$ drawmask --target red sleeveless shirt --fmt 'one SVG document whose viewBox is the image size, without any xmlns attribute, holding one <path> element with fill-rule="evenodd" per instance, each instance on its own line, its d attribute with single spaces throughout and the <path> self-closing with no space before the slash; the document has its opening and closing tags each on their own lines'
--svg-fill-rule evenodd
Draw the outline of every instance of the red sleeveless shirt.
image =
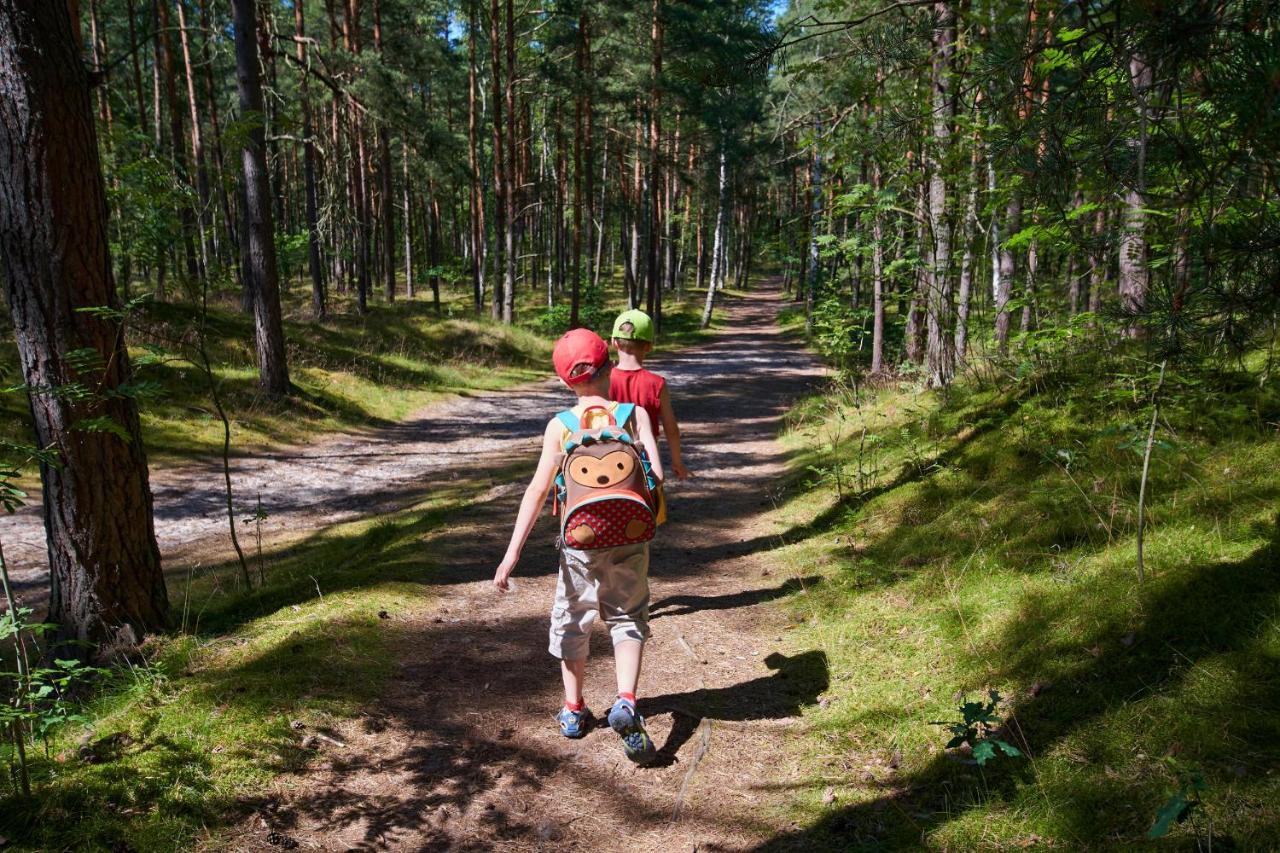
<svg viewBox="0 0 1280 853">
<path fill-rule="evenodd" d="M 664 378 L 646 369 L 626 370 L 614 367 L 611 372 L 611 381 L 610 396 L 613 401 L 637 404 L 646 411 L 652 424 L 655 438 L 660 434 L 660 405 L 661 393 L 666 384 Z"/>
</svg>

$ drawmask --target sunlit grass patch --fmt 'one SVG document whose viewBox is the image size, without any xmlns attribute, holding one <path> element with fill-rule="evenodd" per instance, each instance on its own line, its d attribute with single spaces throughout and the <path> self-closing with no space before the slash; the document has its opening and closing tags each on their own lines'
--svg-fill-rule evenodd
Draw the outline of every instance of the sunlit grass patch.
<svg viewBox="0 0 1280 853">
<path fill-rule="evenodd" d="M 801 490 L 778 514 L 790 544 L 774 554 L 789 569 L 822 572 L 826 579 L 805 598 L 787 602 L 796 623 L 790 642 L 827 652 L 832 674 L 825 702 L 806 711 L 807 735 L 795 741 L 809 780 L 792 803 L 798 828 L 768 845 L 780 849 L 872 849 L 894 846 L 978 849 L 1048 843 L 1074 848 L 1140 842 L 1185 772 L 1200 773 L 1208 785 L 1203 813 L 1173 831 L 1182 844 L 1199 837 L 1252 849 L 1280 844 L 1280 549 L 1276 529 L 1280 445 L 1264 424 L 1275 421 L 1274 388 L 1239 389 L 1215 411 L 1170 403 L 1148 483 L 1145 583 L 1139 583 L 1134 559 L 1141 457 L 1131 438 L 1147 404 L 1143 394 L 1109 392 L 1103 374 L 1086 374 L 1034 388 L 959 387 L 944 400 L 905 383 L 826 395 L 797 408 L 787 437 Z M 1026 754 L 975 766 L 962 754 L 943 751 L 948 735 L 936 722 L 955 718 L 960 702 L 999 690 L 1003 733 Z"/>
<path fill-rule="evenodd" d="M 38 796 L 30 802 L 9 798 L 0 812 L 0 833 L 9 839 L 11 850 L 100 849 L 124 841 L 137 851 L 191 849 L 208 831 L 244 812 L 244 797 L 282 775 L 302 770 L 317 754 L 302 744 L 307 732 L 334 730 L 356 717 L 385 685 L 406 638 L 404 625 L 431 600 L 432 563 L 424 544 L 447 515 L 465 509 L 475 492 L 463 487 L 383 519 L 342 525 L 288 544 L 267 555 L 265 578 L 247 594 L 234 564 L 192 571 L 188 582 L 171 585 L 179 634 L 152 642 L 145 657 L 118 668 L 83 712 L 90 726 L 67 726 L 57 735 L 48 757 L 37 753 L 32 773 Z"/>
</svg>

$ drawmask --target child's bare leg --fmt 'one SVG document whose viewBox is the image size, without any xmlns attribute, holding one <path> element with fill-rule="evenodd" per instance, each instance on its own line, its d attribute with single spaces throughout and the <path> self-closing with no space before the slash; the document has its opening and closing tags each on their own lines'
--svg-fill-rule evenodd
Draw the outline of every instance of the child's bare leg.
<svg viewBox="0 0 1280 853">
<path fill-rule="evenodd" d="M 614 645 L 614 651 L 618 690 L 619 694 L 626 694 L 635 695 L 642 663 L 643 643 L 636 640 L 624 640 Z"/>
<path fill-rule="evenodd" d="M 573 660 L 561 659 L 561 666 L 566 702 L 571 705 L 579 705 L 582 701 L 582 689 L 585 675 L 586 659 Z"/>
</svg>

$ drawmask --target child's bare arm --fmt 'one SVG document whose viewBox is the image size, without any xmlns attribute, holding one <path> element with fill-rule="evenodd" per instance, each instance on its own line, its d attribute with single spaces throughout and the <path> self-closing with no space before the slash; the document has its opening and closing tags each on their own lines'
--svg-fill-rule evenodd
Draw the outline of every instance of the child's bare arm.
<svg viewBox="0 0 1280 853">
<path fill-rule="evenodd" d="M 554 481 L 555 475 L 563 454 L 560 439 L 562 431 L 558 421 L 552 419 L 544 432 L 541 454 L 537 468 L 521 502 L 510 542 L 505 555 L 497 569 L 493 582 L 496 588 L 504 592 L 509 589 L 508 579 L 519 559 L 521 552 Z"/>
<path fill-rule="evenodd" d="M 664 384 L 660 393 L 660 404 L 659 415 L 671 454 L 672 469 L 678 479 L 684 479 L 690 476 L 682 461 L 681 437 L 678 424 L 666 385 Z"/>
<path fill-rule="evenodd" d="M 637 427 L 638 439 L 644 448 L 652 466 L 654 474 L 661 483 L 665 478 L 662 463 L 657 451 L 657 443 L 653 431 L 651 422 L 647 413 L 643 408 L 638 407 L 633 411 Z"/>
</svg>

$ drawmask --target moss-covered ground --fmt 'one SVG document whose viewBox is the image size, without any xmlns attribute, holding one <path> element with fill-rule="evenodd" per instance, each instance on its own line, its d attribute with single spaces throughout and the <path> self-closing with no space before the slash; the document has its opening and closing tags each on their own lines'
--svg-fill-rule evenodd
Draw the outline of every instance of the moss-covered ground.
<svg viewBox="0 0 1280 853">
<path fill-rule="evenodd" d="M 1195 777 L 1203 781 L 1202 802 L 1164 838 L 1174 848 L 1273 849 L 1280 844 L 1280 540 L 1276 525 L 1280 487 L 1280 384 L 1256 370 L 1191 368 L 1171 363 L 1165 379 L 1147 483 L 1144 577 L 1137 570 L 1138 495 L 1158 369 L 1135 353 L 1111 352 L 1088 340 L 1075 351 L 1019 363 L 985 358 L 947 393 L 926 392 L 911 380 L 837 386 L 795 410 L 786 440 L 795 457 L 792 500 L 779 511 L 787 530 L 775 557 L 793 571 L 821 575 L 824 582 L 788 602 L 796 647 L 824 649 L 830 663 L 831 689 L 806 715 L 806 735 L 796 741 L 806 779 L 792 800 L 797 830 L 768 844 L 769 849 L 1004 849 L 1043 846 L 1090 850 L 1141 845 L 1162 807 Z M 959 719 L 961 702 L 982 699 L 1000 693 L 998 734 L 1024 754 L 975 764 L 969 753 L 944 748 L 951 734 L 937 723 Z"/>
</svg>

